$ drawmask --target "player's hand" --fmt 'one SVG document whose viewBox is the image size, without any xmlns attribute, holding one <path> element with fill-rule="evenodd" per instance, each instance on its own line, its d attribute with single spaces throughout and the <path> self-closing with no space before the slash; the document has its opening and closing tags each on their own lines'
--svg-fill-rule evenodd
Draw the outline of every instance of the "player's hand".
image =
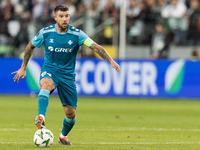
<svg viewBox="0 0 200 150">
<path fill-rule="evenodd" d="M 120 66 L 114 61 L 112 61 L 111 64 L 114 69 L 119 72 L 120 72 Z"/>
<path fill-rule="evenodd" d="M 18 69 L 20 70 L 10 73 L 12 74 L 16 74 L 13 79 L 14 79 L 14 83 L 17 79 L 17 83 L 18 83 L 20 79 L 24 79 L 26 75 L 26 70 L 22 68 Z"/>
</svg>

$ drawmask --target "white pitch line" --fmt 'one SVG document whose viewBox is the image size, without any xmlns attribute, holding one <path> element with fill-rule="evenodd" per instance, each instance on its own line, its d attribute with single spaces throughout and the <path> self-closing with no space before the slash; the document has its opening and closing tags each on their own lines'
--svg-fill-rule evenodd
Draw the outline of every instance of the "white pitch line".
<svg viewBox="0 0 200 150">
<path fill-rule="evenodd" d="M 114 129 L 116 128 L 112 129 L 113 128 L 105 129 L 74 129 L 76 130 L 91 131 L 187 131 L 200 132 L 200 129 L 184 129 L 174 128 L 170 129 L 162 128 L 150 128 L 143 127 L 139 128 L 122 128 Z"/>
<path fill-rule="evenodd" d="M 108 145 L 172 145 L 187 144 L 200 144 L 200 142 L 120 142 L 122 143 L 118 142 L 95 142 L 97 143 L 88 142 L 90 143 L 86 142 L 82 142 L 79 144 L 93 144 Z M 78 144 L 80 143 L 76 143 L 74 144 Z"/>
<path fill-rule="evenodd" d="M 2 131 L 15 131 L 28 130 L 33 130 L 31 129 L 26 128 L 22 129 L 10 128 L 4 128 L 0 129 Z"/>
<path fill-rule="evenodd" d="M 73 144 L 83 144 L 98 145 L 180 145 L 195 144 L 200 144 L 200 142 L 120 142 L 122 143 L 118 142 L 73 142 Z M 33 142 L 0 142 L 0 144 L 33 144 Z M 53 145 L 60 144 L 58 143 L 53 143 Z"/>
<path fill-rule="evenodd" d="M 165 128 L 150 128 L 142 127 L 140 128 L 134 127 L 132 128 L 115 128 L 99 129 L 90 129 L 86 128 L 80 129 L 75 129 L 73 130 L 82 131 L 159 131 L 157 132 L 162 131 L 181 131 L 181 132 L 185 131 L 189 132 L 187 131 L 192 132 L 200 132 L 200 129 L 187 129 L 173 128 L 169 129 Z M 28 130 L 26 131 L 31 130 L 35 130 L 37 129 L 32 129 L 26 128 L 22 129 L 10 128 L 0 128 L 0 131 L 15 131 Z"/>
<path fill-rule="evenodd" d="M 34 142 L 0 142 L 0 144 L 27 144 L 32 143 Z"/>
</svg>

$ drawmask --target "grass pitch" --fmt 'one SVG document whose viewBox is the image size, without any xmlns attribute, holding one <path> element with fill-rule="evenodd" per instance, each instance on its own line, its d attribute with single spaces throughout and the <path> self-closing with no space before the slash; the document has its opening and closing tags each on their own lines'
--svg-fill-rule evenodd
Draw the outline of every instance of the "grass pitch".
<svg viewBox="0 0 200 150">
<path fill-rule="evenodd" d="M 64 114 L 61 104 L 58 97 L 50 97 L 49 106 L 47 110 L 46 121 L 46 127 L 52 131 L 54 135 L 54 142 L 52 146 L 47 149 L 56 150 L 68 149 L 75 150 L 117 150 L 121 149 L 134 150 L 200 150 L 200 101 L 190 100 L 157 100 L 110 98 L 79 98 L 77 113 L 77 121 L 74 127 L 68 136 L 73 145 L 74 146 L 66 146 L 58 144 L 58 137 L 61 131 Z M 33 98 L 26 96 L 0 96 L 0 150 L 27 150 L 38 149 L 33 142 L 33 136 L 37 129 L 34 123 L 34 119 L 37 114 L 37 97 Z"/>
</svg>

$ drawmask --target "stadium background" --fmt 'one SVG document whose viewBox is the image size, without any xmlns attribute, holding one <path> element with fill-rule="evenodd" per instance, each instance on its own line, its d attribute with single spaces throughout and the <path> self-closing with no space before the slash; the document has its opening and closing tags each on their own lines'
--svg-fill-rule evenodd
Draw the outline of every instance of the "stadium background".
<svg viewBox="0 0 200 150">
<path fill-rule="evenodd" d="M 40 87 L 38 81 L 40 70 L 42 66 L 44 53 L 43 47 L 35 49 L 33 56 L 28 65 L 26 78 L 15 84 L 11 72 L 18 70 L 21 64 L 24 50 L 26 45 L 42 27 L 55 23 L 53 19 L 53 8 L 58 4 L 65 4 L 70 7 L 71 19 L 70 24 L 81 29 L 95 41 L 105 47 L 108 52 L 121 65 L 121 73 L 114 72 L 109 63 L 101 59 L 89 49 L 82 45 L 79 51 L 76 67 L 76 81 L 79 98 L 77 111 L 78 117 L 76 126 L 69 135 L 70 139 L 74 145 L 71 149 L 101 150 L 106 149 L 112 150 L 121 149 L 138 149 L 142 150 L 149 149 L 159 149 L 166 150 L 173 149 L 189 150 L 200 149 L 199 136 L 199 108 L 200 88 L 199 34 L 200 30 L 199 0 L 193 0 L 100 0 L 0 0 L 0 66 L 1 70 L 0 77 L 0 149 L 35 149 L 32 137 L 36 130 L 33 120 L 37 112 L 37 96 Z M 50 98 L 46 122 L 48 127 L 54 134 L 55 139 L 59 135 L 63 119 L 63 114 L 56 90 Z M 156 28 L 158 24 L 166 28 L 162 35 L 168 37 L 167 42 L 158 34 Z M 55 141 L 50 149 L 66 149 Z M 177 7 L 172 7 L 171 2 L 177 3 Z M 160 51 L 165 52 L 159 56 Z M 169 12 L 176 12 L 168 15 Z"/>
<path fill-rule="evenodd" d="M 129 0 L 125 1 L 115 0 L 87 0 L 83 1 L 79 0 L 53 0 L 35 0 L 31 1 L 19 0 L 3 0 L 0 5 L 1 11 L 0 49 L 2 74 L 1 77 L 0 94 L 36 94 L 39 90 L 39 85 L 38 80 L 44 54 L 44 47 L 35 49 L 33 56 L 28 68 L 27 80 L 23 81 L 21 85 L 12 83 L 10 72 L 16 70 L 20 65 L 23 52 L 27 43 L 36 35 L 40 28 L 47 26 L 54 23 L 53 16 L 53 8 L 59 4 L 66 4 L 69 8 L 71 16 L 71 24 L 87 33 L 94 41 L 104 46 L 111 56 L 118 61 L 122 68 L 122 73 L 114 75 L 108 63 L 99 60 L 99 56 L 84 46 L 81 47 L 78 55 L 78 60 L 76 68 L 77 78 L 77 85 L 80 96 L 102 96 L 165 97 L 198 98 L 199 80 L 198 63 L 199 51 L 200 13 L 199 1 L 195 0 L 189 1 L 185 0 L 174 0 L 170 1 L 164 0 Z M 162 25 L 164 28 L 164 36 L 168 36 L 169 41 L 163 40 L 162 33 L 158 34 L 157 25 Z M 111 81 L 113 75 L 117 78 Z M 118 79 L 120 79 L 120 84 L 116 84 Z M 82 58 L 89 58 L 88 62 Z M 174 87 L 175 91 L 171 92 Z"/>
</svg>

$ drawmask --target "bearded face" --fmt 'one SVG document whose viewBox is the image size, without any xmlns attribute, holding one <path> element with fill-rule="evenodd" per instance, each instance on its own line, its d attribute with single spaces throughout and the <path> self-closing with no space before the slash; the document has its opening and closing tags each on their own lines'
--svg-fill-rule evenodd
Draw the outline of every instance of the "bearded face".
<svg viewBox="0 0 200 150">
<path fill-rule="evenodd" d="M 59 9 L 58 13 L 57 11 L 54 17 L 55 20 L 58 26 L 61 30 L 62 31 L 63 31 L 67 30 L 70 18 L 70 16 L 69 11 L 60 11 Z"/>
</svg>

